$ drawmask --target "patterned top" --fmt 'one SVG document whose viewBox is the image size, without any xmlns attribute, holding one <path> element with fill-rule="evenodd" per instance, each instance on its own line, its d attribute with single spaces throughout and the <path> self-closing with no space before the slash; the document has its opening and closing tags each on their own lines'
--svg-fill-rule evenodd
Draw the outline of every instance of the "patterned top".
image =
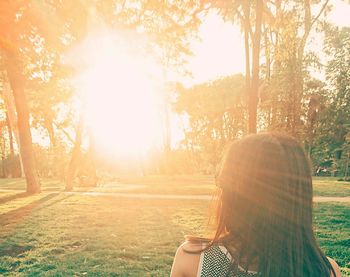
<svg viewBox="0 0 350 277">
<path fill-rule="evenodd" d="M 213 245 L 201 253 L 199 266 L 198 270 L 197 277 L 241 277 L 258 276 L 257 272 L 253 271 L 245 271 L 242 267 L 238 266 L 238 272 L 236 273 L 232 272 L 231 267 L 232 263 L 232 259 L 230 254 L 227 249 L 223 246 Z"/>
</svg>

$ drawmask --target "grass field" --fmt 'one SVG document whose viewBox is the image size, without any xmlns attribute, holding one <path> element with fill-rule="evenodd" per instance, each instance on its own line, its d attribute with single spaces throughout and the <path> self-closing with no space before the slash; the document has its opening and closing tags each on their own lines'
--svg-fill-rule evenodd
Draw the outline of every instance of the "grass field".
<svg viewBox="0 0 350 277">
<path fill-rule="evenodd" d="M 61 194 L 48 194 L 42 197 L 32 196 L 28 198 L 17 200 L 6 210 L 1 209 L 0 254 L 0 274 L 8 274 L 16 272 L 34 276 L 40 273 L 49 276 L 80 276 L 84 275 L 93 276 L 110 276 L 114 275 L 127 276 L 165 276 L 169 275 L 172 259 L 176 249 L 186 233 L 199 234 L 205 230 L 205 219 L 208 201 L 200 201 L 128 200 L 111 197 L 73 196 Z"/>
<path fill-rule="evenodd" d="M 169 276 L 173 256 L 177 247 L 182 241 L 185 234 L 201 235 L 209 232 L 207 226 L 207 220 L 210 202 L 197 200 L 154 200 L 126 199 L 109 196 L 98 196 L 76 195 L 54 192 L 62 186 L 60 182 L 46 181 L 44 185 L 44 192 L 39 195 L 28 196 L 17 191 L 17 195 L 4 192 L 0 197 L 0 275 L 9 276 L 95 276 Z M 350 204 L 317 203 L 314 212 L 316 233 L 322 249 L 339 263 L 345 276 L 350 275 L 349 251 L 350 225 Z M 15 187 L 20 190 L 22 185 L 19 179 L 12 183 L 1 181 L 0 188 Z M 179 182 L 178 188 L 184 186 L 183 193 L 192 193 L 190 180 Z M 336 191 L 331 191 L 330 195 L 348 195 L 345 188 L 345 193 L 337 187 Z M 150 193 L 161 192 L 159 188 L 154 191 L 146 191 Z M 320 193 L 328 193 L 321 187 Z M 331 185 L 319 183 L 326 188 Z M 176 186 L 176 179 L 171 186 Z M 159 180 L 159 187 L 164 185 Z M 203 181 L 199 178 L 197 184 Z M 208 177 L 202 177 L 205 181 Z"/>
<path fill-rule="evenodd" d="M 133 184 L 140 185 L 140 188 L 134 187 L 135 191 L 146 193 L 189 194 L 212 194 L 216 188 L 213 176 L 171 176 L 167 177 L 161 176 L 146 176 L 148 177 L 132 178 L 121 178 L 120 182 L 127 184 Z M 315 177 L 313 181 L 314 196 L 350 196 L 350 182 L 337 181 L 337 178 L 327 177 Z"/>
<path fill-rule="evenodd" d="M 102 182 L 97 188 L 76 187 L 75 190 L 80 191 L 91 190 L 101 192 L 123 192 L 159 194 L 203 195 L 210 195 L 214 193 L 216 189 L 213 176 L 207 176 L 203 175 L 195 176 L 188 176 L 158 176 L 136 177 L 123 177 L 117 180 L 106 182 Z M 337 181 L 337 178 L 325 177 L 315 177 L 313 181 L 314 193 L 315 196 L 337 196 L 341 197 L 346 196 L 350 196 L 350 182 Z M 10 192 L 1 191 L 1 189 L 21 190 L 25 190 L 25 183 L 24 179 L 0 179 L 0 197 Z M 42 188 L 44 192 L 53 191 L 64 190 L 64 185 L 62 181 L 56 180 L 42 180 Z"/>
</svg>

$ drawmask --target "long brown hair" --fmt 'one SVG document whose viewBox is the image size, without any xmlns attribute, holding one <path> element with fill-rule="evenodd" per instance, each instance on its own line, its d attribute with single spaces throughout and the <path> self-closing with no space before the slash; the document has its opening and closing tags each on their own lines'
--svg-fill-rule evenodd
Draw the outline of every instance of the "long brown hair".
<svg viewBox="0 0 350 277">
<path fill-rule="evenodd" d="M 239 263 L 247 269 L 249 265 L 255 263 L 261 276 L 283 276 L 287 277 L 306 276 L 329 276 L 332 271 L 335 277 L 334 271 L 328 260 L 318 246 L 313 232 L 312 221 L 312 180 L 310 163 L 301 145 L 292 137 L 276 133 L 264 133 L 266 134 L 251 135 L 232 143 L 228 148 L 224 156 L 216 177 L 217 184 L 221 191 L 219 198 L 217 225 L 215 236 L 208 244 L 222 243 L 232 245 L 236 250 L 233 256 L 237 259 L 233 265 Z"/>
</svg>

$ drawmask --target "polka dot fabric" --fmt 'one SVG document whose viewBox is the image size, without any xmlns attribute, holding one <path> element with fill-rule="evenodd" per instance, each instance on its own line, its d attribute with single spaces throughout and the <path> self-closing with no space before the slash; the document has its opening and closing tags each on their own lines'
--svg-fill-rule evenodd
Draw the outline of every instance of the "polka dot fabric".
<svg viewBox="0 0 350 277">
<path fill-rule="evenodd" d="M 201 271 L 199 272 L 198 276 L 203 277 L 243 277 L 258 276 L 258 274 L 254 272 L 247 272 L 240 268 L 239 268 L 237 273 L 230 272 L 231 264 L 231 260 L 230 255 L 227 250 L 223 247 L 219 247 L 218 245 L 214 245 L 205 250 L 202 254 L 203 255 L 203 259 L 201 267 Z"/>
</svg>

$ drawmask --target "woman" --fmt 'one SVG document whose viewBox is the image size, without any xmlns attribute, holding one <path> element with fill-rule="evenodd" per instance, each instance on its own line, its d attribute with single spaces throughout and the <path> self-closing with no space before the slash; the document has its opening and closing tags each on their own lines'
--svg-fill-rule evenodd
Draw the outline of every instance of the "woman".
<svg viewBox="0 0 350 277">
<path fill-rule="evenodd" d="M 175 257 L 171 274 L 172 277 L 189 276 L 279 276 L 287 277 L 310 276 L 320 277 L 325 276 L 341 276 L 338 266 L 335 261 L 325 256 L 318 246 L 313 232 L 312 221 L 312 186 L 311 167 L 302 147 L 296 140 L 289 136 L 271 133 L 251 135 L 232 143 L 226 152 L 216 178 L 217 184 L 220 189 L 216 233 L 211 240 L 189 237 L 186 242 L 179 247 Z"/>
</svg>

